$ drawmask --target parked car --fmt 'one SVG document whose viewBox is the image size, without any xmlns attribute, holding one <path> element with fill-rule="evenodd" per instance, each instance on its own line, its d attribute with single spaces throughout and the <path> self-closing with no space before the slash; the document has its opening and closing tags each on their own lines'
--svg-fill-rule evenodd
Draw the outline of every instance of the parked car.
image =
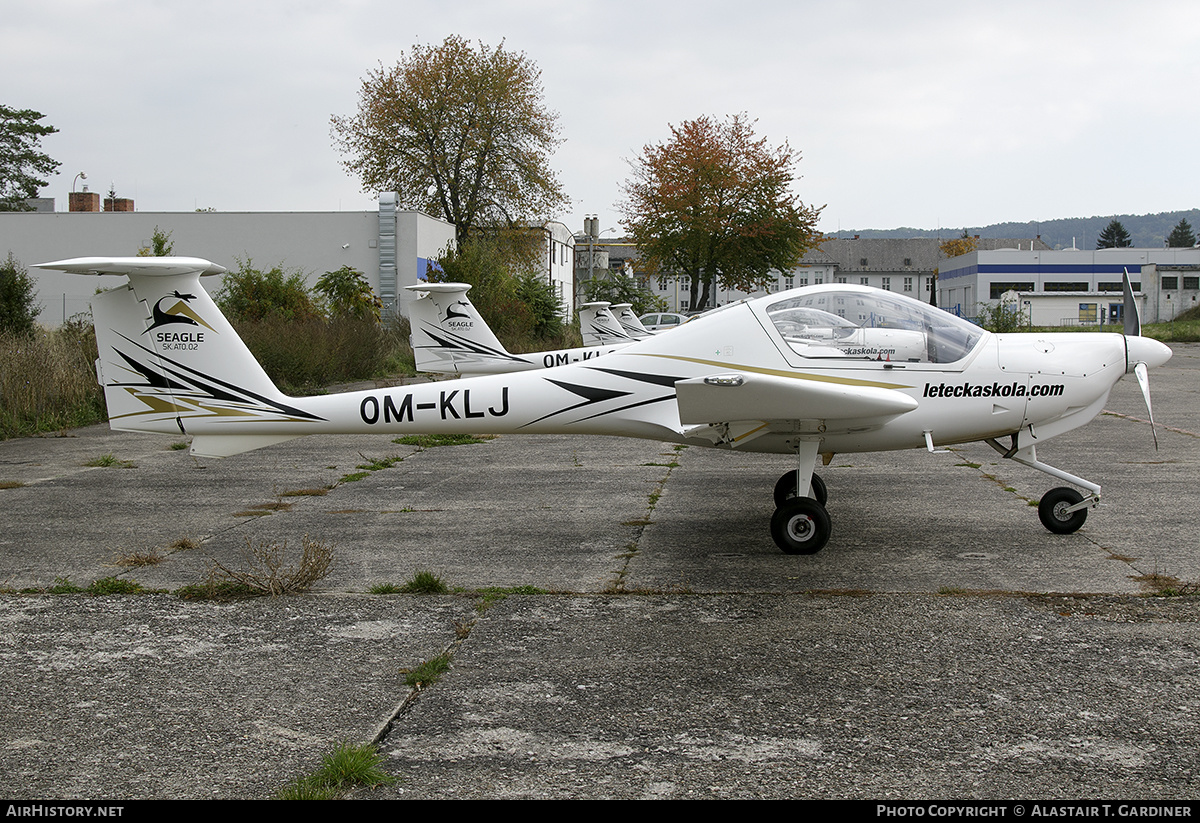
<svg viewBox="0 0 1200 823">
<path fill-rule="evenodd" d="M 639 320 L 647 330 L 654 331 L 673 328 L 687 321 L 689 318 L 683 314 L 675 313 L 651 313 L 639 317 Z"/>
</svg>

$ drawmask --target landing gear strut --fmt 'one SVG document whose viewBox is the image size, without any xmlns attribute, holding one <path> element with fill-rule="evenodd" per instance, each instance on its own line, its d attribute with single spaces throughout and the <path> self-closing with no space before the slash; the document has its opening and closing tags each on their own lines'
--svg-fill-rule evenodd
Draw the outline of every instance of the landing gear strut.
<svg viewBox="0 0 1200 823">
<path fill-rule="evenodd" d="M 1035 445 L 1017 447 L 1018 434 L 1013 434 L 1011 447 L 1006 447 L 993 438 L 985 441 L 1004 457 L 1038 470 L 1057 478 L 1074 484 L 1090 492 L 1086 497 L 1070 487 L 1060 487 L 1049 490 L 1040 500 L 1038 509 L 1040 522 L 1050 531 L 1059 534 L 1073 533 L 1083 526 L 1089 509 L 1099 505 L 1101 489 L 1099 485 L 1075 476 L 1037 460 Z"/>
<path fill-rule="evenodd" d="M 814 554 L 826 545 L 831 534 L 831 520 L 825 508 L 827 489 L 823 480 L 813 472 L 820 440 L 801 440 L 797 445 L 797 468 L 782 475 L 776 483 L 773 494 L 776 509 L 772 517 L 770 530 L 773 539 L 782 551 L 788 554 Z"/>
</svg>

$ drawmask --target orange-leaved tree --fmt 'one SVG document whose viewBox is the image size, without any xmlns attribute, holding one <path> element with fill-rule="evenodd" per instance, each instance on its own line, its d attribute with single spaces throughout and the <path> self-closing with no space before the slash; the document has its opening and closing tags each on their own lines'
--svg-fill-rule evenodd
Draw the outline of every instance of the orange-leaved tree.
<svg viewBox="0 0 1200 823">
<path fill-rule="evenodd" d="M 774 148 L 755 134 L 755 122 L 737 114 L 722 121 L 706 116 L 671 127 L 670 141 L 644 147 L 641 156 L 631 162 L 632 176 L 623 186 L 622 219 L 637 247 L 643 266 L 661 276 L 684 276 L 690 281 L 690 309 L 697 310 L 708 307 L 714 285 L 746 291 L 764 288 L 776 278 L 772 272 L 792 270 L 805 251 L 821 240 L 816 225 L 822 207 L 805 206 L 793 191 L 798 154 L 786 143 Z"/>
</svg>

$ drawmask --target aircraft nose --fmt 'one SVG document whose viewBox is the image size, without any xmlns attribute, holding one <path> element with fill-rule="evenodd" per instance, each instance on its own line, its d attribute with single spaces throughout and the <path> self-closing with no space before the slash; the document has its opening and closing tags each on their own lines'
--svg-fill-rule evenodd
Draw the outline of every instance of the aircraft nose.
<svg viewBox="0 0 1200 823">
<path fill-rule="evenodd" d="M 1137 363 L 1144 363 L 1149 367 L 1156 367 L 1164 364 L 1172 357 L 1172 350 L 1162 342 L 1150 338 L 1138 336 L 1126 336 L 1127 360 L 1127 373 L 1132 373 Z"/>
</svg>

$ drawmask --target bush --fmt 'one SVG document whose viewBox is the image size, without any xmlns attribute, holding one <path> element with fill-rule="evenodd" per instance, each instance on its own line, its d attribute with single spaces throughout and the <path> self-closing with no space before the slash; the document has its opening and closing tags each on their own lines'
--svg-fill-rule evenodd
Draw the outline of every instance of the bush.
<svg viewBox="0 0 1200 823">
<path fill-rule="evenodd" d="M 285 272 L 280 264 L 265 272 L 255 269 L 250 259 L 240 260 L 238 269 L 224 275 L 222 286 L 213 297 L 229 321 L 261 321 L 275 316 L 287 321 L 302 321 L 320 318 L 322 314 L 309 291 L 304 273 L 300 271 Z"/>
<path fill-rule="evenodd" d="M 97 357 L 96 339 L 89 317 L 76 316 L 59 329 L 28 334 L 0 332 L 0 439 L 96 423 L 105 419 L 105 407 L 101 388 L 97 383 L 94 363 Z"/>
<path fill-rule="evenodd" d="M 373 321 L 343 316 L 329 320 L 313 317 L 298 321 L 290 321 L 277 314 L 255 322 L 237 322 L 235 328 L 273 382 L 287 393 L 298 393 L 335 383 L 380 376 L 386 373 L 399 372 L 411 374 L 415 371 L 406 325 L 381 326 Z"/>
<path fill-rule="evenodd" d="M 383 302 L 375 294 L 362 272 L 345 265 L 338 270 L 326 273 L 317 280 L 315 291 L 324 297 L 331 315 L 335 317 L 343 316 L 379 322 Z"/>
<path fill-rule="evenodd" d="M 517 352 L 559 347 L 568 332 L 561 318 L 562 306 L 551 285 L 535 274 L 539 259 L 533 236 L 515 232 L 474 236 L 455 250 L 446 250 L 428 274 L 430 282 L 460 282 L 472 285 L 469 297 L 481 316 L 509 351 Z"/>
<path fill-rule="evenodd" d="M 9 253 L 5 262 L 0 265 L 0 332 L 21 335 L 32 335 L 36 328 L 36 317 L 41 313 L 41 307 L 36 304 L 36 293 L 33 280 L 22 265 Z"/>
</svg>

